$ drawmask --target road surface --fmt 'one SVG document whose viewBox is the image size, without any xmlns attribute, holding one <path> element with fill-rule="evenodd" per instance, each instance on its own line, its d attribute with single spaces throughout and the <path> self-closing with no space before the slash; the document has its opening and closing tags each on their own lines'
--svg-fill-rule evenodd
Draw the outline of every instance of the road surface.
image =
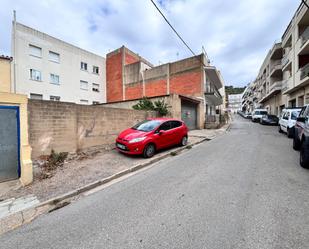
<svg viewBox="0 0 309 249">
<path fill-rule="evenodd" d="M 298 163 L 299 154 L 292 149 L 292 140 L 277 132 L 277 127 L 267 127 L 236 117 L 228 133 L 208 142 L 202 144 L 182 154 L 159 162 L 156 166 L 141 172 L 54 212 L 40 217 L 33 222 L 0 237 L 0 248 L 18 248 L 101 248 L 175 248 L 192 249 L 205 248 L 213 249 L 234 248 L 257 248 L 262 249 L 309 248 L 309 171 L 301 168 Z"/>
</svg>

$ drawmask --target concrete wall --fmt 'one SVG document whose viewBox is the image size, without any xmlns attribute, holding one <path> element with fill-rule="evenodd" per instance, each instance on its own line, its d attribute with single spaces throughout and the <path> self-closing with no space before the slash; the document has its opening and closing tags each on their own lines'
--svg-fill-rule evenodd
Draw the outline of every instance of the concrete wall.
<svg viewBox="0 0 309 249">
<path fill-rule="evenodd" d="M 149 99 L 154 102 L 154 101 L 159 100 L 164 100 L 164 102 L 168 104 L 170 113 L 169 117 L 175 118 L 180 120 L 182 119 L 181 112 L 181 96 L 180 96 L 176 94 L 169 94 L 171 95 L 166 95 L 154 97 L 150 97 Z M 132 110 L 133 105 L 137 104 L 139 102 L 139 98 L 134 100 L 130 100 L 118 102 L 110 103 L 103 104 L 103 106 L 113 108 L 121 108 L 128 109 Z M 205 105 L 202 99 L 199 99 L 200 103 L 198 104 L 197 105 L 197 127 L 198 129 L 202 129 L 204 128 L 205 120 Z"/>
<path fill-rule="evenodd" d="M 11 59 L 6 57 L 4 58 L 0 57 L 0 92 L 5 92 L 9 93 L 11 90 Z"/>
<path fill-rule="evenodd" d="M 12 52 L 16 65 L 16 92 L 30 96 L 31 93 L 43 95 L 43 100 L 49 100 L 51 96 L 60 96 L 60 101 L 78 103 L 82 100 L 88 100 L 88 104 L 95 102 L 106 103 L 106 67 L 105 58 L 77 47 L 21 24 L 17 23 L 16 38 L 16 54 L 14 54 L 14 31 L 12 35 Z M 30 69 L 40 70 L 42 77 L 41 81 L 30 80 Z M 42 56 L 35 56 L 31 55 L 29 45 L 32 45 L 41 48 Z M 49 60 L 49 50 L 60 55 L 60 63 Z M 54 74 L 59 75 L 59 85 L 50 83 L 50 74 Z M 80 89 L 80 80 L 88 81 L 88 90 Z M 88 71 L 81 70 L 81 62 L 87 63 Z M 92 83 L 99 84 L 99 92 L 93 91 Z M 99 66 L 99 74 L 93 73 L 93 66 Z"/>
<path fill-rule="evenodd" d="M 52 149 L 58 152 L 74 152 L 87 149 L 94 147 L 104 147 L 109 146 L 114 143 L 117 135 L 123 130 L 134 125 L 134 124 L 147 118 L 156 116 L 156 112 L 150 112 L 104 107 L 106 106 L 94 106 L 76 105 L 78 104 L 35 100 L 29 100 L 29 123 L 30 143 L 33 149 L 32 158 L 35 159 L 42 155 L 48 155 Z"/>
</svg>

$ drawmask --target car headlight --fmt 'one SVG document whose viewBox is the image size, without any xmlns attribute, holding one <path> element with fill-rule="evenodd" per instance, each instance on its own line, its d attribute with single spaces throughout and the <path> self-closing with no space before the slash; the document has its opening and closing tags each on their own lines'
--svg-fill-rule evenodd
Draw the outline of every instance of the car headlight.
<svg viewBox="0 0 309 249">
<path fill-rule="evenodd" d="M 136 138 L 129 141 L 130 145 L 132 143 L 140 142 L 146 139 L 146 137 L 139 137 L 141 138 Z"/>
</svg>

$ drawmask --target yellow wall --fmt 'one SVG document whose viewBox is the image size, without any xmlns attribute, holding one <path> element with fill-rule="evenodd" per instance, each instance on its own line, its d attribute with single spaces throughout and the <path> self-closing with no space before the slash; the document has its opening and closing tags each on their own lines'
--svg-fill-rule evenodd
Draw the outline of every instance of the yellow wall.
<svg viewBox="0 0 309 249">
<path fill-rule="evenodd" d="M 30 184 L 33 180 L 33 176 L 31 156 L 31 148 L 29 144 L 28 131 L 28 119 L 27 108 L 28 100 L 26 95 L 13 94 L 0 92 L 0 105 L 4 105 L 19 106 L 20 116 L 20 152 L 21 172 L 20 181 L 24 185 Z"/>
<path fill-rule="evenodd" d="M 11 84 L 11 61 L 6 59 L 0 58 L 0 92 L 10 92 Z"/>
</svg>

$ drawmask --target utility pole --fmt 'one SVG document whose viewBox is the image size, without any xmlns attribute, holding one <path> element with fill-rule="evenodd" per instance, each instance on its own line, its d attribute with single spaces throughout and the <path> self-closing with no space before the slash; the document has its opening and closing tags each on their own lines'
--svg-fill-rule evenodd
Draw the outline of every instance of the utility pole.
<svg viewBox="0 0 309 249">
<path fill-rule="evenodd" d="M 13 69 L 14 81 L 13 79 L 14 85 L 14 93 L 16 93 L 16 10 L 14 10 L 13 13 Z"/>
</svg>

